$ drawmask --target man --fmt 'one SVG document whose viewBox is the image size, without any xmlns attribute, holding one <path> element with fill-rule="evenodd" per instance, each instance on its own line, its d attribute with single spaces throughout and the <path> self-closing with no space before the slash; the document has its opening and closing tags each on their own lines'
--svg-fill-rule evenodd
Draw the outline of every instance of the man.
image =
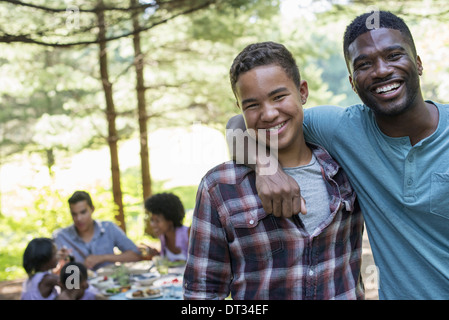
<svg viewBox="0 0 449 320">
<path fill-rule="evenodd" d="M 111 222 L 107 221 L 99 221 L 93 220 L 92 215 L 95 209 L 90 196 L 86 191 L 76 191 L 69 199 L 68 201 L 73 221 L 73 225 L 56 231 L 53 237 L 59 249 L 64 248 L 71 252 L 76 261 L 81 262 L 89 268 L 95 270 L 110 263 L 119 262 L 128 262 L 141 260 L 141 253 L 137 247 L 125 234 L 118 226 Z M 114 254 L 114 247 L 116 247 L 122 252 L 119 254 Z"/>
<path fill-rule="evenodd" d="M 307 82 L 300 79 L 299 70 L 290 52 L 282 45 L 270 42 L 249 45 L 235 59 L 230 72 L 232 88 L 239 106 L 242 110 L 248 128 L 257 130 L 256 139 L 266 134 L 269 146 L 277 139 L 277 150 L 280 163 L 291 176 L 301 182 L 304 197 L 308 203 L 308 214 L 301 217 L 295 216 L 290 219 L 280 219 L 266 213 L 256 193 L 254 170 L 230 161 L 217 166 L 207 173 L 200 183 L 191 229 L 189 251 L 184 278 L 184 298 L 189 299 L 224 299 L 230 295 L 236 299 L 362 299 L 364 295 L 360 274 L 363 219 L 351 187 L 344 173 L 323 148 L 305 143 L 302 131 L 303 105 L 308 95 Z"/>
<path fill-rule="evenodd" d="M 344 51 L 350 82 L 364 104 L 352 106 L 345 109 L 334 107 L 318 107 L 309 109 L 305 114 L 304 127 L 306 139 L 324 146 L 345 169 L 359 197 L 371 243 L 374 259 L 379 270 L 379 299 L 447 299 L 449 295 L 449 177 L 449 106 L 423 100 L 420 88 L 419 77 L 423 71 L 421 59 L 417 54 L 412 36 L 404 21 L 391 13 L 380 11 L 379 16 L 379 29 L 367 29 L 369 13 L 358 17 L 347 27 L 344 38 Z M 282 196 L 289 205 L 276 205 L 277 215 L 282 208 L 291 208 L 292 199 L 288 194 L 272 196 L 273 191 L 266 187 L 267 177 L 260 176 L 263 191 L 260 195 L 266 203 L 279 202 Z M 268 179 L 271 184 L 278 178 L 273 176 Z M 283 187 L 290 192 L 291 187 Z"/>
</svg>

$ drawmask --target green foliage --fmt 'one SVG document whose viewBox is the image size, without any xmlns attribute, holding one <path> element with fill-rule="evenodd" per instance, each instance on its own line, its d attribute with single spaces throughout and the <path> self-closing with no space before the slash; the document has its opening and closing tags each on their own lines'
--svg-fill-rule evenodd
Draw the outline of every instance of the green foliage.
<svg viewBox="0 0 449 320">
<path fill-rule="evenodd" d="M 45 186 L 41 188 L 29 187 L 33 200 L 33 205 L 20 208 L 16 211 L 23 213 L 19 215 L 0 215 L 0 281 L 26 277 L 26 273 L 21 266 L 23 252 L 28 242 L 37 237 L 52 237 L 52 233 L 58 228 L 67 227 L 73 223 L 68 207 L 67 200 L 71 195 L 50 186 Z M 139 168 L 131 168 L 123 173 L 123 185 L 127 230 L 127 235 L 137 244 L 141 242 L 149 243 L 159 241 L 144 234 L 144 223 L 145 213 L 141 193 Z M 95 208 L 93 219 L 114 221 L 114 205 L 111 190 L 98 185 L 94 190 L 87 190 L 91 195 Z M 197 186 L 182 186 L 169 189 L 165 189 L 162 182 L 155 182 L 154 187 L 154 193 L 165 192 L 172 192 L 179 196 L 188 213 L 184 223 L 190 226 L 191 218 L 191 210 L 194 206 Z"/>
</svg>

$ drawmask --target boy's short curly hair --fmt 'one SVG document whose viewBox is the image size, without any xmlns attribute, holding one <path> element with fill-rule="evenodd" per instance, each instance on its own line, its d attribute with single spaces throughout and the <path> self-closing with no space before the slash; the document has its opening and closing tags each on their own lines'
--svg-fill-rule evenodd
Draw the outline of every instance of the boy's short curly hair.
<svg viewBox="0 0 449 320">
<path fill-rule="evenodd" d="M 251 44 L 246 47 L 236 56 L 230 69 L 230 81 L 233 92 L 236 97 L 236 84 L 240 75 L 257 67 L 273 64 L 280 66 L 286 73 L 289 78 L 294 82 L 297 87 L 299 87 L 301 79 L 299 69 L 292 54 L 284 45 L 269 41 L 267 42 L 263 42 Z"/>
<path fill-rule="evenodd" d="M 160 193 L 152 196 L 146 199 L 144 203 L 145 209 L 153 214 L 163 215 L 165 219 L 174 222 L 174 227 L 178 227 L 182 226 L 182 223 L 185 216 L 185 212 L 184 207 L 179 197 L 172 193 Z"/>
</svg>

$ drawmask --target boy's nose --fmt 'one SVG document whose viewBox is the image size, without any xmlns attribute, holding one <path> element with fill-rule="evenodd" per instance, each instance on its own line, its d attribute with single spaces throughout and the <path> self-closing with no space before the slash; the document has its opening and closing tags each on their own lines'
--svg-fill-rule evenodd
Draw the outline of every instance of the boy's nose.
<svg viewBox="0 0 449 320">
<path fill-rule="evenodd" d="M 278 117 L 279 113 L 279 112 L 276 107 L 276 106 L 270 103 L 265 103 L 263 106 L 263 108 L 261 116 L 261 120 L 265 122 L 271 122 Z"/>
</svg>

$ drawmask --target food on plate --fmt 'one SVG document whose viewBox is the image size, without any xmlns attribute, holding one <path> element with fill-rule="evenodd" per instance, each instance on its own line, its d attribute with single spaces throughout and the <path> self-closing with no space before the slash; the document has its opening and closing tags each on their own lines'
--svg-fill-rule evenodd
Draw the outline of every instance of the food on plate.
<svg viewBox="0 0 449 320">
<path fill-rule="evenodd" d="M 150 288 L 146 290 L 145 293 L 149 296 L 157 295 L 160 294 L 160 290 L 158 289 Z"/>
<path fill-rule="evenodd" d="M 120 292 L 126 292 L 130 290 L 131 289 L 131 285 L 124 285 L 126 286 L 121 286 L 120 288 Z"/>
<path fill-rule="evenodd" d="M 113 295 L 126 292 L 130 290 L 131 288 L 131 286 L 127 285 L 129 286 L 116 286 L 105 289 L 103 292 L 104 293 L 107 295 Z"/>
<path fill-rule="evenodd" d="M 113 287 L 115 288 L 109 288 L 105 290 L 106 293 L 111 295 L 120 293 L 121 292 L 120 289 L 122 288 L 118 287 Z"/>
<path fill-rule="evenodd" d="M 97 274 L 93 271 L 89 269 L 87 269 L 88 277 L 90 279 L 95 277 L 96 275 Z"/>
<path fill-rule="evenodd" d="M 182 277 L 180 276 L 166 276 L 154 282 L 154 286 L 162 286 L 173 285 L 175 286 L 182 285 Z"/>
<path fill-rule="evenodd" d="M 144 292 L 141 290 L 136 290 L 138 291 L 134 291 L 132 294 L 132 297 L 136 298 L 137 297 L 144 297 Z"/>
<path fill-rule="evenodd" d="M 160 297 L 162 295 L 162 291 L 160 289 L 153 287 L 149 287 L 145 288 L 142 288 L 135 291 L 131 291 L 127 293 L 126 294 L 126 298 L 131 299 L 152 299 Z"/>
</svg>

